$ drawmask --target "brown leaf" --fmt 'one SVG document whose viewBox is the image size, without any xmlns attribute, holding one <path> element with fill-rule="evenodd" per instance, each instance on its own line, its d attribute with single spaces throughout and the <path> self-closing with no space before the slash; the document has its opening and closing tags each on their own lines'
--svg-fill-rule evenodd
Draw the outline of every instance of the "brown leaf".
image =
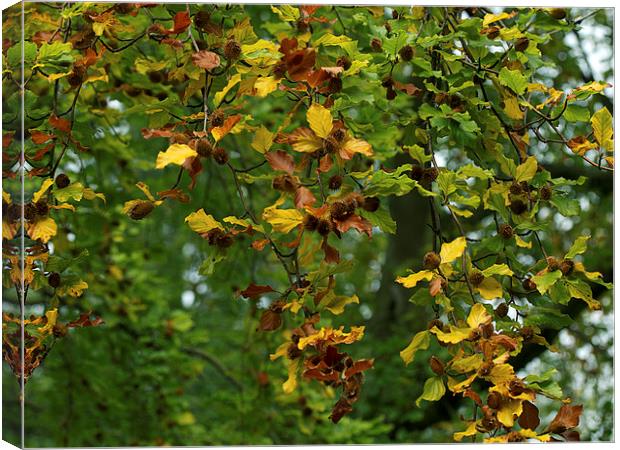
<svg viewBox="0 0 620 450">
<path fill-rule="evenodd" d="M 42 159 L 45 154 L 46 154 L 55 147 L 55 143 L 53 142 L 52 142 L 37 151 L 33 157 L 27 158 L 31 161 L 38 161 Z"/>
<path fill-rule="evenodd" d="M 295 195 L 295 206 L 300 209 L 306 206 L 311 206 L 316 202 L 316 198 L 308 188 L 302 186 L 297 188 Z"/>
<path fill-rule="evenodd" d="M 349 378 L 354 375 L 369 369 L 374 366 L 374 359 L 361 359 L 357 361 L 350 367 L 345 371 L 345 378 Z"/>
<path fill-rule="evenodd" d="M 246 289 L 240 292 L 241 296 L 251 299 L 256 299 L 261 295 L 265 293 L 274 292 L 274 290 L 271 286 L 267 285 L 258 285 L 251 283 Z"/>
<path fill-rule="evenodd" d="M 191 23 L 190 14 L 186 11 L 179 12 L 174 16 L 173 23 L 173 27 L 171 30 L 167 30 L 165 34 L 178 34 L 184 31 L 188 28 Z"/>
<path fill-rule="evenodd" d="M 353 228 L 361 232 L 366 233 L 370 237 L 372 233 L 372 224 L 367 220 L 358 215 L 353 214 L 344 221 L 336 221 L 336 227 L 340 232 L 344 233 Z"/>
<path fill-rule="evenodd" d="M 38 130 L 33 130 L 30 132 L 30 136 L 33 143 L 38 145 L 46 142 L 54 138 L 55 137 L 53 134 L 49 134 L 42 132 Z"/>
<path fill-rule="evenodd" d="M 273 169 L 283 171 L 287 173 L 292 175 L 294 170 L 295 166 L 294 158 L 290 155 L 283 151 L 279 150 L 278 151 L 265 153 L 265 158 Z"/>
<path fill-rule="evenodd" d="M 353 411 L 351 404 L 344 398 L 340 398 L 332 410 L 330 417 L 329 415 L 330 420 L 334 423 L 338 423 L 341 419 L 343 417 Z"/>
<path fill-rule="evenodd" d="M 206 70 L 210 70 L 219 66 L 220 64 L 220 57 L 216 53 L 206 50 L 201 51 L 197 52 L 192 55 L 192 60 L 195 65 Z"/>
<path fill-rule="evenodd" d="M 281 313 L 273 312 L 270 308 L 269 310 L 264 311 L 260 319 L 259 324 L 259 330 L 264 331 L 273 331 L 277 329 L 282 325 Z"/>
<path fill-rule="evenodd" d="M 66 324 L 66 327 L 70 328 L 85 327 L 96 326 L 100 325 L 104 323 L 100 317 L 96 317 L 91 320 L 90 317 L 90 312 L 86 312 L 81 314 L 79 318 Z"/>
<path fill-rule="evenodd" d="M 2 140 L 2 147 L 5 148 L 9 147 L 13 139 L 14 131 L 9 131 L 11 132 L 3 133 Z"/>
<path fill-rule="evenodd" d="M 324 258 L 325 262 L 337 264 L 340 260 L 340 256 L 338 250 L 327 243 L 327 238 L 323 242 L 321 247 L 324 253 Z"/>
<path fill-rule="evenodd" d="M 518 420 L 520 426 L 525 429 L 535 430 L 540 424 L 539 413 L 538 408 L 532 403 L 526 400 L 522 404 L 523 410 Z"/>
<path fill-rule="evenodd" d="M 189 196 L 180 189 L 177 188 L 158 192 L 157 195 L 162 199 L 168 198 L 172 199 L 177 200 L 182 203 L 186 203 L 189 202 Z"/>
<path fill-rule="evenodd" d="M 60 118 L 54 115 L 50 115 L 49 122 L 52 127 L 63 132 L 68 133 L 70 132 L 71 128 L 71 123 L 70 121 L 66 119 Z"/>
<path fill-rule="evenodd" d="M 294 81 L 299 81 L 304 80 L 315 64 L 316 56 L 314 49 L 310 48 L 305 48 L 293 52 L 284 57 L 290 79 Z"/>
<path fill-rule="evenodd" d="M 394 89 L 395 88 L 407 94 L 408 95 L 413 96 L 417 95 L 422 92 L 422 91 L 413 84 L 411 83 L 402 83 L 395 80 L 393 82 Z"/>
<path fill-rule="evenodd" d="M 467 389 L 463 392 L 463 396 L 472 399 L 478 406 L 482 406 L 482 402 L 480 397 L 479 394 L 471 389 Z"/>
<path fill-rule="evenodd" d="M 560 434 L 579 425 L 579 419 L 583 409 L 582 405 L 571 406 L 569 405 L 563 405 L 560 409 L 555 417 L 549 425 L 548 431 L 552 433 Z"/>
</svg>

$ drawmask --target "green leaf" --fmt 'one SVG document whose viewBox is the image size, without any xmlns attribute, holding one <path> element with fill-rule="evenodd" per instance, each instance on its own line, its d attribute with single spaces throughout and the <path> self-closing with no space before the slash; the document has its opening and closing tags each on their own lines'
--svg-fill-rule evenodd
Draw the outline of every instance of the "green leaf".
<svg viewBox="0 0 620 450">
<path fill-rule="evenodd" d="M 376 171 L 369 180 L 369 185 L 366 190 L 366 194 L 369 196 L 387 196 L 392 195 L 401 196 L 407 194 L 414 187 L 415 181 L 410 178 L 405 172 L 411 170 L 411 164 L 406 164 L 401 166 L 393 172 L 387 172 L 383 170 Z"/>
<path fill-rule="evenodd" d="M 562 117 L 569 122 L 588 122 L 590 119 L 590 113 L 587 107 L 580 106 L 576 105 L 568 105 Z"/>
<path fill-rule="evenodd" d="M 532 282 L 536 283 L 537 289 L 541 294 L 545 294 L 550 287 L 558 280 L 562 277 L 562 272 L 559 270 L 555 270 L 557 271 L 550 272 L 540 275 L 536 275 L 532 277 Z"/>
<path fill-rule="evenodd" d="M 528 375 L 524 379 L 525 383 L 531 388 L 545 396 L 552 399 L 561 400 L 563 397 L 563 393 L 561 388 L 557 382 L 551 378 L 558 372 L 554 367 L 539 375 L 535 374 Z"/>
<path fill-rule="evenodd" d="M 89 252 L 85 248 L 78 256 L 74 258 L 65 258 L 55 255 L 50 256 L 45 266 L 45 272 L 56 272 L 61 273 L 70 267 L 79 263 L 84 260 L 89 256 Z"/>
<path fill-rule="evenodd" d="M 600 310 L 601 306 L 599 302 L 593 298 L 591 289 L 589 285 L 583 280 L 576 279 L 574 280 L 566 280 L 570 294 L 572 297 L 580 299 L 586 302 L 588 306 L 591 310 Z"/>
<path fill-rule="evenodd" d="M 527 79 L 520 70 L 510 70 L 504 67 L 500 71 L 499 76 L 499 80 L 501 84 L 509 88 L 514 92 L 519 95 L 523 94 L 527 87 L 528 83 Z"/>
<path fill-rule="evenodd" d="M 382 208 L 374 212 L 370 212 L 362 209 L 359 212 L 360 215 L 370 221 L 373 226 L 379 227 L 382 231 L 386 233 L 395 234 L 397 229 L 397 224 L 392 218 L 388 210 L 386 209 Z"/>
<path fill-rule="evenodd" d="M 588 236 L 581 236 L 577 238 L 567 253 L 566 252 L 565 258 L 569 259 L 573 259 L 576 255 L 583 254 L 587 249 L 587 242 L 590 238 L 589 234 Z"/>
<path fill-rule="evenodd" d="M 72 47 L 71 43 L 65 43 L 57 41 L 50 44 L 44 42 L 39 49 L 38 58 L 37 57 L 38 65 L 42 66 L 48 74 L 53 73 L 65 72 L 70 69 L 71 64 L 73 64 L 74 60 L 73 56 L 71 55 Z"/>
<path fill-rule="evenodd" d="M 429 348 L 430 342 L 430 333 L 428 330 L 424 330 L 417 333 L 412 339 L 409 345 L 405 349 L 400 352 L 400 356 L 407 365 L 413 361 L 415 355 L 418 350 L 425 350 Z"/>
<path fill-rule="evenodd" d="M 427 379 L 424 385 L 423 392 L 420 397 L 416 401 L 416 406 L 419 407 L 422 400 L 432 401 L 436 401 L 442 398 L 446 391 L 444 383 L 440 377 L 433 377 L 428 379 Z"/>
<path fill-rule="evenodd" d="M 556 207 L 559 213 L 567 217 L 572 216 L 579 215 L 581 211 L 580 205 L 578 200 L 573 198 L 569 198 L 565 196 L 554 195 L 554 196 L 550 201 L 551 204 Z"/>
<path fill-rule="evenodd" d="M 7 49 L 7 62 L 11 68 L 16 68 L 21 67 L 22 57 L 22 47 L 20 42 Z M 26 41 L 24 44 L 24 67 L 31 66 L 35 60 L 37 55 L 37 47 L 34 43 Z"/>
</svg>

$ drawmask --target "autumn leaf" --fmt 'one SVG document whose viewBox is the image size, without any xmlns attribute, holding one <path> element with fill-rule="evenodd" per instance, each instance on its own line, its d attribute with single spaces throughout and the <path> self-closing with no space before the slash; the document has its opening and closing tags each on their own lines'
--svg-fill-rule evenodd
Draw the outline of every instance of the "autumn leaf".
<svg viewBox="0 0 620 450">
<path fill-rule="evenodd" d="M 302 209 L 306 206 L 312 206 L 316 202 L 316 198 L 309 189 L 303 186 L 297 188 L 295 195 L 295 200 L 294 200 L 296 208 Z"/>
<path fill-rule="evenodd" d="M 274 290 L 271 286 L 267 285 L 258 285 L 251 283 L 248 287 L 239 293 L 242 296 L 251 299 L 257 299 L 261 295 L 267 293 L 274 292 Z"/>
<path fill-rule="evenodd" d="M 196 66 L 209 71 L 214 68 L 219 67 L 220 63 L 219 55 L 213 52 L 206 50 L 202 50 L 197 52 L 192 55 L 192 61 L 194 64 Z"/>
<path fill-rule="evenodd" d="M 261 126 L 257 131 L 251 144 L 252 148 L 253 148 L 260 153 L 264 153 L 268 152 L 271 147 L 273 143 L 274 134 L 272 133 L 263 126 Z"/>
<path fill-rule="evenodd" d="M 158 169 L 162 169 L 170 164 L 182 165 L 186 159 L 197 156 L 197 152 L 187 145 L 185 144 L 177 144 L 175 143 L 168 147 L 166 151 L 158 153 L 155 167 Z"/>
<path fill-rule="evenodd" d="M 206 214 L 206 212 L 201 207 L 201 209 L 188 215 L 185 219 L 191 229 L 196 232 L 200 234 L 207 233 L 213 229 L 219 229 L 224 231 L 224 227 L 216 220 L 210 215 Z"/>
<path fill-rule="evenodd" d="M 405 277 L 397 277 L 396 282 L 400 283 L 406 288 L 412 288 L 416 286 L 418 282 L 424 280 L 428 281 L 431 280 L 434 274 L 432 271 L 424 270 L 419 272 L 409 275 Z"/>
<path fill-rule="evenodd" d="M 407 365 L 413 361 L 415 355 L 418 350 L 425 350 L 429 348 L 430 342 L 430 334 L 428 330 L 423 330 L 425 331 L 418 332 L 412 339 L 409 345 L 405 349 L 400 352 L 400 357 L 405 363 Z"/>
<path fill-rule="evenodd" d="M 308 109 L 306 117 L 311 129 L 318 137 L 323 138 L 328 137 L 333 127 L 331 114 L 329 110 L 317 103 L 313 103 L 311 107 Z"/>
<path fill-rule="evenodd" d="M 284 203 L 284 198 L 281 198 L 271 206 L 264 209 L 262 216 L 264 220 L 271 224 L 274 231 L 285 233 L 289 232 L 298 226 L 303 223 L 303 215 L 296 209 L 278 209 L 278 206 Z"/>
<path fill-rule="evenodd" d="M 49 217 L 45 217 L 35 221 L 34 223 L 27 225 L 27 229 L 29 237 L 34 240 L 39 240 L 44 243 L 47 243 L 52 237 L 56 235 L 57 231 L 57 227 L 56 223 L 53 218 Z"/>
<path fill-rule="evenodd" d="M 293 157 L 285 152 L 280 150 L 277 151 L 265 153 L 265 158 L 273 169 L 276 170 L 283 171 L 291 175 L 293 174 L 295 167 L 295 163 Z"/>
<path fill-rule="evenodd" d="M 443 243 L 440 252 L 441 263 L 451 263 L 462 255 L 466 247 L 466 240 L 464 237 L 460 237 L 448 243 Z"/>
<path fill-rule="evenodd" d="M 560 409 L 550 424 L 547 431 L 552 433 L 559 434 L 578 426 L 583 409 L 583 405 L 570 406 L 572 405 L 562 405 Z"/>
</svg>

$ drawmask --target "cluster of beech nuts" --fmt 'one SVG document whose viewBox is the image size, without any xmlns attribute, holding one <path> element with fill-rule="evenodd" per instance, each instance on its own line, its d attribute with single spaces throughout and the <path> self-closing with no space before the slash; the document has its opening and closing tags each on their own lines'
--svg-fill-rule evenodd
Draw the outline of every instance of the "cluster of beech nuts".
<svg viewBox="0 0 620 450">
<path fill-rule="evenodd" d="M 535 200 L 536 196 L 541 200 L 547 201 L 552 198 L 553 190 L 549 185 L 545 185 L 538 189 L 536 189 L 526 182 L 516 183 L 516 182 L 511 185 L 509 189 L 510 209 L 513 214 L 520 215 L 528 211 L 530 202 L 531 200 Z"/>
<path fill-rule="evenodd" d="M 356 208 L 361 208 L 367 211 L 372 212 L 377 211 L 380 205 L 380 200 L 376 197 L 365 197 L 360 194 L 355 193 L 349 195 L 343 199 L 332 202 L 329 209 L 329 218 L 319 218 L 311 214 L 307 214 L 304 218 L 304 229 L 311 232 L 316 231 L 322 236 L 326 236 L 332 231 L 336 230 L 335 222 L 341 222 L 345 221 L 355 213 Z"/>
</svg>

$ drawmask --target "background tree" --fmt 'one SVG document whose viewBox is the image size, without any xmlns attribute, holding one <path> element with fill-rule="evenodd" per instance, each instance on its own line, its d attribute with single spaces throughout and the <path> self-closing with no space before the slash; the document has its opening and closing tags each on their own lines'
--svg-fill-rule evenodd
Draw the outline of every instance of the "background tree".
<svg viewBox="0 0 620 450">
<path fill-rule="evenodd" d="M 26 5 L 25 141 L 27 168 L 25 205 L 20 203 L 16 169 L 21 143 L 18 88 L 20 81 L 19 9 L 4 10 L 3 63 L 3 219 L 4 310 L 3 329 L 5 412 L 17 405 L 20 362 L 12 357 L 10 336 L 18 326 L 19 260 L 12 251 L 23 223 L 28 239 L 26 318 L 34 364 L 26 386 L 26 446 L 278 444 L 299 443 L 443 442 L 455 439 L 574 439 L 577 422 L 583 439 L 610 439 L 611 394 L 610 296 L 612 195 L 611 65 L 589 63 L 586 46 L 595 32 L 602 52 L 611 47 L 611 19 L 606 10 L 289 6 L 258 6 L 47 3 Z M 4 415 L 4 437 L 18 440 L 18 415 Z"/>
</svg>

